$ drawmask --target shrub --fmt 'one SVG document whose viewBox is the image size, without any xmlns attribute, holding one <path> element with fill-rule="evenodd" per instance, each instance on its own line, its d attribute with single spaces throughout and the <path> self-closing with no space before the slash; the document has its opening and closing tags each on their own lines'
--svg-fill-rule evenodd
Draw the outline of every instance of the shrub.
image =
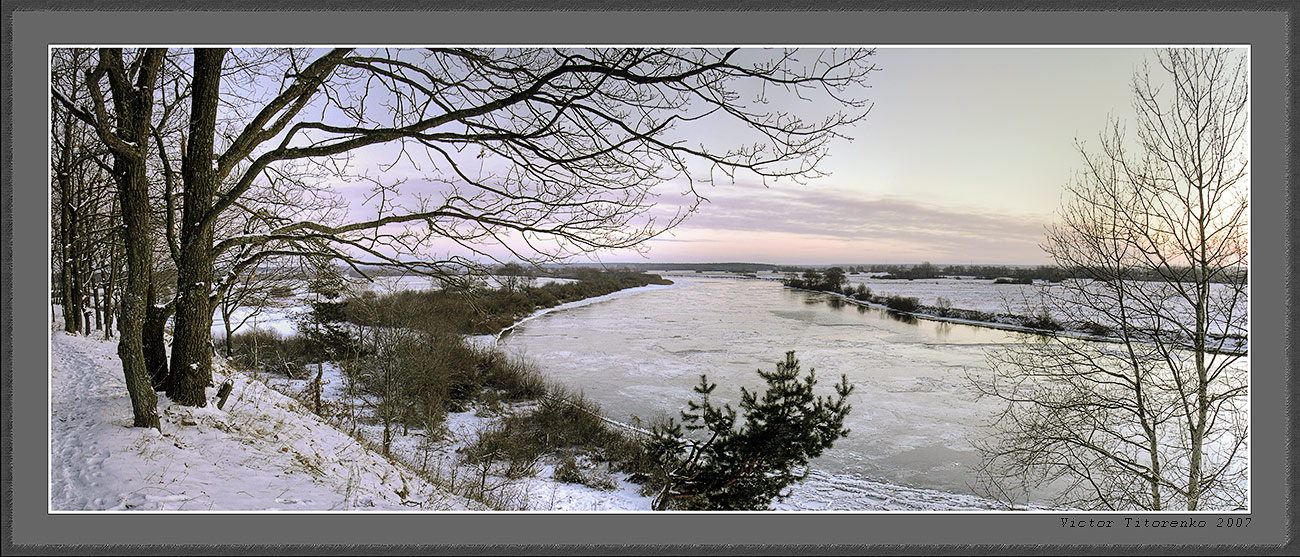
<svg viewBox="0 0 1300 557">
<path fill-rule="evenodd" d="M 1113 332 L 1112 328 L 1108 326 L 1092 321 L 1085 321 L 1082 326 L 1082 331 L 1089 335 L 1103 337 L 1111 336 Z"/>
<path fill-rule="evenodd" d="M 1049 315 L 1043 313 L 1037 315 L 1025 317 L 1020 323 L 1024 326 L 1033 329 L 1048 331 L 1059 331 L 1065 328 Z"/>
<path fill-rule="evenodd" d="M 640 442 L 601 420 L 597 406 L 579 396 L 560 392 L 542 397 L 537 408 L 527 413 L 511 415 L 480 435 L 474 443 L 463 450 L 467 460 L 474 463 L 486 460 L 505 461 L 508 470 L 530 470 L 544 455 L 560 452 L 585 454 L 599 461 L 610 462 L 622 470 L 634 472 L 645 467 L 644 451 Z"/>
<path fill-rule="evenodd" d="M 519 431 L 510 427 L 510 422 L 498 422 L 481 432 L 475 442 L 461 450 L 466 461 L 472 464 L 489 465 L 495 462 L 503 462 L 506 466 L 501 473 L 508 478 L 515 479 L 531 475 L 535 472 L 537 464 L 545 453 L 545 445 L 526 435 L 521 435 Z"/>
<path fill-rule="evenodd" d="M 1033 284 L 1033 279 L 1029 277 L 1012 278 L 1000 277 L 994 280 L 993 284 Z"/>
<path fill-rule="evenodd" d="M 798 361 L 791 350 L 772 372 L 757 371 L 768 385 L 762 396 L 742 388 L 740 405 L 745 423 L 737 430 L 737 412 L 728 404 L 718 407 L 712 404 L 709 397 L 716 387 L 704 375 L 695 390 L 701 401 L 689 401 L 689 411 L 681 411 L 682 424 L 673 422 L 652 429 L 652 438 L 646 442 L 647 452 L 661 464 L 662 474 L 655 480 L 663 484 L 652 506 L 658 511 L 672 507 L 691 510 L 765 510 L 773 499 L 783 497 L 783 489 L 806 476 L 808 461 L 834 445 L 834 441 L 848 434 L 842 423 L 852 408 L 844 402 L 852 390 L 845 376 L 835 387 L 837 398 L 814 397 L 815 374 L 812 369 L 801 379 Z M 682 425 L 689 431 L 703 431 L 708 441 L 686 441 L 682 435 Z"/>
<path fill-rule="evenodd" d="M 553 478 L 562 482 L 579 484 L 605 491 L 610 491 L 617 488 L 617 483 L 610 475 L 588 467 L 584 467 L 574 453 L 567 451 L 553 472 Z"/>
<path fill-rule="evenodd" d="M 567 453 L 556 468 L 553 474 L 553 478 L 561 482 L 582 484 L 585 479 L 578 466 L 576 457 L 571 453 Z"/>
<path fill-rule="evenodd" d="M 914 312 L 918 310 L 920 306 L 919 299 L 915 297 L 907 297 L 896 295 L 890 295 L 885 298 L 885 305 L 890 309 L 902 312 Z"/>
<path fill-rule="evenodd" d="M 507 401 L 517 401 L 538 399 L 545 395 L 548 389 L 544 378 L 522 358 L 510 359 L 494 351 L 480 352 L 477 367 L 484 386 L 498 390 Z"/>
<path fill-rule="evenodd" d="M 304 339 L 296 335 L 284 336 L 273 329 L 255 329 L 250 331 L 233 335 L 230 340 L 230 351 L 225 355 L 229 360 L 247 369 L 256 369 L 297 379 L 307 375 L 305 364 L 312 360 L 312 351 Z"/>
</svg>

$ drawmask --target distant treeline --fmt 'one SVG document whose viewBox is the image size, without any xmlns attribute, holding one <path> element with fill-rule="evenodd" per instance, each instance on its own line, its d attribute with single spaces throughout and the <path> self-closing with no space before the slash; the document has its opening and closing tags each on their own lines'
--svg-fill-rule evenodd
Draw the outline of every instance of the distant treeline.
<svg viewBox="0 0 1300 557">
<path fill-rule="evenodd" d="M 732 262 L 718 263 L 647 263 L 638 262 L 634 263 L 618 263 L 612 265 L 626 270 L 647 271 L 657 270 L 662 271 L 692 271 L 703 272 L 712 271 L 736 273 L 753 273 L 779 270 L 778 266 L 773 264 Z M 562 266 L 555 269 L 562 271 Z"/>
<path fill-rule="evenodd" d="M 915 312 L 921 307 L 918 298 L 893 295 L 885 296 L 878 296 L 873 294 L 872 290 L 863 284 L 859 284 L 855 287 L 846 284 L 847 278 L 845 269 L 838 267 L 831 267 L 822 272 L 812 269 L 804 270 L 800 276 L 784 279 L 783 284 L 790 287 L 829 292 L 842 295 L 860 301 L 884 305 L 896 311 L 909 312 Z"/>
<path fill-rule="evenodd" d="M 886 264 L 854 265 L 824 269 L 827 273 L 833 268 L 849 274 L 862 273 L 887 273 L 874 278 L 883 279 L 904 279 L 909 280 L 951 277 L 971 277 L 982 280 L 993 280 L 1004 279 L 1002 282 L 1028 284 L 1035 280 L 1053 282 L 1074 278 L 1093 279 L 1110 276 L 1110 272 L 1082 267 L 1068 269 L 1053 265 L 1027 266 L 991 265 L 953 265 L 941 266 L 924 262 L 916 265 Z M 1233 282 L 1245 280 L 1246 269 L 1222 269 L 1211 279 L 1215 282 Z M 1126 276 L 1129 280 L 1166 280 L 1172 277 L 1161 277 L 1152 272 L 1141 272 L 1135 269 Z M 781 267 L 779 271 L 800 273 L 811 269 L 804 267 Z M 1174 268 L 1173 274 L 1186 273 L 1186 279 L 1191 280 L 1190 269 Z"/>
</svg>

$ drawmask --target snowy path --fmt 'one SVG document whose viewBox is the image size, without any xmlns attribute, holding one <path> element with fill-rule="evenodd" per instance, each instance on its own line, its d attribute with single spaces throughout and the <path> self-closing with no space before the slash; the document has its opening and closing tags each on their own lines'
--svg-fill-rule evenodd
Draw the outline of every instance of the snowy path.
<svg viewBox="0 0 1300 557">
<path fill-rule="evenodd" d="M 315 417 L 295 401 L 242 374 L 216 369 L 216 382 L 232 379 L 235 387 L 224 409 L 174 406 L 161 394 L 159 404 L 162 431 L 131 427 L 130 405 L 113 343 L 57 332 L 51 333 L 50 504 L 53 511 L 110 510 L 393 510 L 479 510 L 482 506 L 451 495 L 395 465 Z"/>
<path fill-rule="evenodd" d="M 126 392 L 123 377 L 107 377 L 92 373 L 76 373 L 82 370 L 91 370 L 115 365 L 116 355 L 97 353 L 94 349 L 105 343 L 94 343 L 84 338 L 55 333 L 64 340 L 53 344 L 51 367 L 52 411 L 51 422 L 51 463 L 76 463 L 78 466 L 54 466 L 51 471 L 51 507 L 57 509 L 102 509 L 117 505 L 120 499 L 114 489 L 103 484 L 105 474 L 102 464 L 113 455 L 109 449 L 100 445 L 99 439 L 106 433 L 129 426 L 119 415 L 115 424 L 112 401 Z"/>
</svg>

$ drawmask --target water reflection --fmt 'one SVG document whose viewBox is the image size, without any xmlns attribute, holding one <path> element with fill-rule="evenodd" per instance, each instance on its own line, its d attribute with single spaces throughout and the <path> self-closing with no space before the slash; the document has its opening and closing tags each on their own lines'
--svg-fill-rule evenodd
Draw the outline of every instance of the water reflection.
<svg viewBox="0 0 1300 557">
<path fill-rule="evenodd" d="M 917 324 L 920 320 L 915 316 L 913 315 L 892 310 L 882 310 L 886 315 L 891 318 L 898 321 L 909 324 Z"/>
<path fill-rule="evenodd" d="M 832 309 L 841 310 L 847 305 L 856 308 L 858 316 L 868 317 L 872 321 L 880 321 L 911 326 L 897 331 L 923 335 L 933 341 L 957 343 L 1015 343 L 1048 340 L 1054 338 L 1052 334 L 1015 331 L 998 327 L 990 327 L 926 317 L 847 299 L 825 293 L 787 289 L 785 293 L 800 297 L 805 306 L 824 304 Z"/>
<path fill-rule="evenodd" d="M 949 322 L 937 322 L 935 329 L 936 333 L 938 334 L 940 338 L 946 338 L 950 335 L 953 330 L 953 324 Z"/>
</svg>

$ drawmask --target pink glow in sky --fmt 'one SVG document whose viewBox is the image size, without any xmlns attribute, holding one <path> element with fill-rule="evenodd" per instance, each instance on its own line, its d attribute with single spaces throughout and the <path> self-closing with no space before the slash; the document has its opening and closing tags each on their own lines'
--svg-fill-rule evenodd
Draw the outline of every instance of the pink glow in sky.
<svg viewBox="0 0 1300 557">
<path fill-rule="evenodd" d="M 700 190 L 710 201 L 673 231 L 646 243 L 647 253 L 615 252 L 597 254 L 600 260 L 675 262 L 740 261 L 790 264 L 898 262 L 1046 264 L 1050 262 L 1038 246 L 1067 185 L 1079 163 L 1075 140 L 1092 143 L 1111 117 L 1124 121 L 1130 118 L 1132 77 L 1153 54 L 1151 48 L 879 48 L 875 54 L 878 71 L 870 75 L 866 97 L 875 104 L 865 121 L 847 133 L 854 139 L 837 143 L 821 168 L 831 175 L 805 184 L 755 184 L 740 176 L 736 183 L 719 183 Z M 681 185 L 666 184 L 663 209 L 670 212 Z M 700 135 L 726 142 L 727 132 L 711 128 Z M 507 252 L 485 246 L 485 251 L 509 260 Z"/>
</svg>

